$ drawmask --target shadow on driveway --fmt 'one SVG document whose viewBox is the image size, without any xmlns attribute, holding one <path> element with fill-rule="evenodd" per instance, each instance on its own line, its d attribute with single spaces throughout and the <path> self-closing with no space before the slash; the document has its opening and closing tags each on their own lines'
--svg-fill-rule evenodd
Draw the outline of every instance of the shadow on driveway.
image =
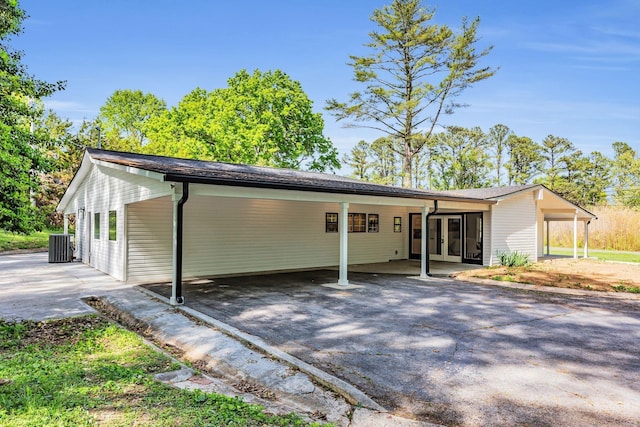
<svg viewBox="0 0 640 427">
<path fill-rule="evenodd" d="M 379 403 L 400 415 L 451 425 L 585 425 L 636 426 L 640 417 L 640 359 L 637 352 L 640 339 L 640 304 L 636 302 L 614 301 L 596 297 L 572 297 L 485 286 L 446 279 L 422 280 L 393 275 L 350 274 L 350 281 L 364 287 L 340 291 L 318 285 L 335 281 L 335 271 L 308 272 L 200 280 L 184 285 L 186 305 L 253 335 L 358 387 Z M 145 287 L 165 296 L 170 294 L 170 285 L 156 284 Z"/>
</svg>

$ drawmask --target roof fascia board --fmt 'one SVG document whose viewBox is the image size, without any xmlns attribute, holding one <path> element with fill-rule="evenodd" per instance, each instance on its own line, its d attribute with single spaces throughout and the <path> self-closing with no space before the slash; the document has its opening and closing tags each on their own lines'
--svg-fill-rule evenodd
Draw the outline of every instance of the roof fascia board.
<svg viewBox="0 0 640 427">
<path fill-rule="evenodd" d="M 532 186 L 507 194 L 497 197 L 491 199 L 499 201 L 528 191 L 544 191 L 553 197 L 569 205 L 574 209 L 579 211 L 590 217 L 590 218 L 597 219 L 597 216 L 584 209 L 552 191 L 545 186 L 541 184 L 537 184 Z M 543 200 L 544 195 L 539 193 L 535 196 L 536 199 Z"/>
<path fill-rule="evenodd" d="M 77 190 L 91 170 L 92 168 L 92 163 L 89 155 L 87 151 L 85 151 L 79 168 L 65 191 L 56 208 L 56 211 L 68 213 L 66 210 Z"/>
<path fill-rule="evenodd" d="M 578 211 L 583 213 L 584 215 L 589 217 L 593 219 L 597 219 L 597 216 L 588 211 L 573 203 L 561 196 L 543 186 L 544 189 L 548 191 L 546 192 L 557 200 L 559 200 L 569 205 L 573 209 L 572 212 L 574 211 Z M 553 212 L 553 210 L 548 210 L 548 212 Z"/>
<path fill-rule="evenodd" d="M 93 163 L 99 166 L 105 167 L 124 172 L 141 176 L 149 178 L 160 181 L 164 181 L 165 175 L 161 173 L 156 172 L 129 166 L 122 165 L 101 160 L 91 159 Z"/>
<path fill-rule="evenodd" d="M 336 203 L 347 202 L 357 204 L 382 205 L 394 206 L 415 207 L 432 206 L 433 200 L 425 199 L 373 196 L 354 194 L 349 194 L 318 192 L 294 190 L 260 188 L 252 187 L 229 186 L 205 184 L 195 184 L 192 188 L 191 194 L 195 196 L 211 196 L 264 199 L 295 201 Z M 486 208 L 487 202 L 481 200 L 471 203 L 458 203 L 468 209 L 479 209 Z"/>
<path fill-rule="evenodd" d="M 524 193 L 529 191 L 538 190 L 546 187 L 539 184 L 517 190 L 513 192 L 494 197 L 489 198 L 486 200 L 494 200 L 498 201 Z"/>
<path fill-rule="evenodd" d="M 189 182 L 193 184 L 199 184 L 217 187 L 244 188 L 252 188 L 261 192 L 266 190 L 295 191 L 305 193 L 336 194 L 340 200 L 351 197 L 369 197 L 385 199 L 389 199 L 416 200 L 416 204 L 408 204 L 405 206 L 425 206 L 426 202 L 436 200 L 468 203 L 475 204 L 496 204 L 497 202 L 492 200 L 460 197 L 455 197 L 443 195 L 442 196 L 435 194 L 418 197 L 388 194 L 389 195 L 371 194 L 367 194 L 366 190 L 340 191 L 328 191 L 324 189 L 312 188 L 308 188 L 301 185 L 299 189 L 292 185 L 283 184 L 283 188 L 274 188 L 275 184 L 265 183 L 240 181 L 231 183 L 227 182 L 218 182 L 206 178 L 202 179 L 195 177 L 168 174 L 164 176 L 165 181 L 176 182 Z M 399 203 L 395 202 L 391 202 L 390 205 L 402 205 Z"/>
</svg>

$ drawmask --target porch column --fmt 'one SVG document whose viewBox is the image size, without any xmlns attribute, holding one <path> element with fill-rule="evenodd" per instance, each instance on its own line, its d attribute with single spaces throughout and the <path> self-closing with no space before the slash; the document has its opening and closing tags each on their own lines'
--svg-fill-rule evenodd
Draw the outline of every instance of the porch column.
<svg viewBox="0 0 640 427">
<path fill-rule="evenodd" d="M 588 229 L 589 221 L 584 221 L 584 239 L 583 256 L 584 258 L 588 258 Z"/>
<path fill-rule="evenodd" d="M 338 284 L 345 286 L 349 284 L 347 276 L 348 268 L 348 214 L 349 202 L 342 202 L 340 205 L 339 227 L 340 249 L 339 277 Z"/>
<path fill-rule="evenodd" d="M 69 214 L 65 213 L 63 215 L 63 234 L 68 234 L 68 226 L 69 224 L 68 219 L 68 215 Z"/>
<path fill-rule="evenodd" d="M 421 267 L 420 278 L 427 278 L 427 242 L 428 228 L 427 217 L 428 209 L 425 205 L 421 209 Z"/>
<path fill-rule="evenodd" d="M 578 219 L 578 215 L 577 210 L 574 214 L 573 225 L 574 225 L 573 230 L 573 240 L 574 254 L 573 258 L 576 259 L 578 258 L 577 253 L 577 241 Z"/>
<path fill-rule="evenodd" d="M 546 253 L 548 257 L 550 254 L 550 231 L 549 227 L 550 225 L 550 221 L 548 220 L 546 220 L 546 227 L 547 225 L 546 232 L 547 249 Z"/>
</svg>

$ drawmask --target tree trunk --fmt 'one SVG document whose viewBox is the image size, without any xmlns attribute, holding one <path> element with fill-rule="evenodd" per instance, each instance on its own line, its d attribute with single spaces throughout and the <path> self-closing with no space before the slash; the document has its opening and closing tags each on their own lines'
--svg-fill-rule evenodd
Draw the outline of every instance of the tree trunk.
<svg viewBox="0 0 640 427">
<path fill-rule="evenodd" d="M 402 183 L 402 187 L 407 188 L 412 188 L 412 157 L 411 148 L 409 144 L 409 141 L 405 141 L 405 147 L 403 159 L 402 177 L 403 177 Z"/>
</svg>

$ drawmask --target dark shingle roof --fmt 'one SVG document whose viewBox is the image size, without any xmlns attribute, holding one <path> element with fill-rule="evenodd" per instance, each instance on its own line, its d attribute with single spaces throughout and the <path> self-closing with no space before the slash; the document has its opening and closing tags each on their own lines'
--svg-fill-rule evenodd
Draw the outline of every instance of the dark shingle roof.
<svg viewBox="0 0 640 427">
<path fill-rule="evenodd" d="M 406 198 L 430 200 L 473 201 L 483 201 L 479 197 L 432 191 L 425 191 L 370 183 L 332 174 L 236 164 L 127 153 L 93 149 L 88 148 L 87 152 L 93 159 L 114 164 L 132 167 L 163 174 L 165 181 L 198 183 L 248 187 L 295 190 L 304 191 Z"/>
<path fill-rule="evenodd" d="M 525 190 L 540 186 L 539 184 L 530 184 L 528 185 L 508 186 L 500 187 L 482 188 L 446 191 L 442 192 L 443 194 L 452 195 L 456 195 L 462 197 L 469 197 L 483 199 L 491 199 L 503 197 Z"/>
</svg>

